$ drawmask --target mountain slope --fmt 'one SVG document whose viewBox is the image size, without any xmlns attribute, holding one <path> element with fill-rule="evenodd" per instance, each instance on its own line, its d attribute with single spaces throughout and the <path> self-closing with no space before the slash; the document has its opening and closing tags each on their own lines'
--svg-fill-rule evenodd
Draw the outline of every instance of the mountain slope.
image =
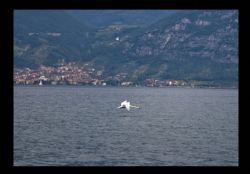
<svg viewBox="0 0 250 174">
<path fill-rule="evenodd" d="M 32 67 L 37 67 L 42 64 L 49 65 L 57 63 L 59 59 L 64 59 L 68 61 L 83 59 L 88 59 L 89 41 L 89 35 L 91 35 L 91 29 L 85 25 L 79 22 L 65 12 L 61 10 L 15 10 L 14 17 L 14 64 L 19 67 L 25 66 Z"/>
<path fill-rule="evenodd" d="M 238 15 L 237 11 L 230 11 L 226 10 L 218 11 L 214 10 L 206 11 L 198 11 L 181 11 L 163 19 L 153 24 L 147 28 L 128 33 L 120 33 L 116 35 L 120 37 L 119 42 L 107 41 L 98 49 L 105 47 L 109 48 L 109 52 L 117 53 L 116 57 L 120 56 L 121 60 L 117 60 L 110 57 L 110 62 L 114 62 L 107 68 L 117 73 L 127 69 L 127 67 L 131 67 L 129 76 L 132 77 L 139 67 L 144 67 L 139 76 L 135 77 L 150 78 L 148 77 L 169 79 L 173 78 L 191 80 L 189 79 L 204 80 L 237 80 L 238 62 Z M 113 66 L 117 61 L 117 66 Z M 116 50 L 119 50 L 119 55 Z"/>
<path fill-rule="evenodd" d="M 118 74 L 127 74 L 124 80 L 137 81 L 142 81 L 148 78 L 161 79 L 175 79 L 205 81 L 213 81 L 217 83 L 237 83 L 238 79 L 238 12 L 234 10 L 180 10 L 168 15 L 164 16 L 148 26 L 131 25 L 131 21 L 121 20 L 118 24 L 116 19 L 110 17 L 104 23 L 108 25 L 93 29 L 83 23 L 84 19 L 80 22 L 64 11 L 47 12 L 35 11 L 31 13 L 30 11 L 24 11 L 15 13 L 14 53 L 14 62 L 16 67 L 37 67 L 40 65 L 54 65 L 59 61 L 63 59 L 67 62 L 91 63 L 95 68 L 102 70 L 105 77 L 114 76 Z M 104 13 L 118 13 L 111 10 Z M 151 14 L 143 14 L 145 18 Z M 98 23 L 95 27 L 102 24 Z M 124 14 L 128 14 L 127 10 Z"/>
</svg>

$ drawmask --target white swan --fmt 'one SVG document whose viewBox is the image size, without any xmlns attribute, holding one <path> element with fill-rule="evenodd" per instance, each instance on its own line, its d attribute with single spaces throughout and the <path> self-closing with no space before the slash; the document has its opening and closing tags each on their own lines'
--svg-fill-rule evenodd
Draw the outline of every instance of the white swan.
<svg viewBox="0 0 250 174">
<path fill-rule="evenodd" d="M 138 106 L 134 106 L 129 103 L 131 102 L 129 102 L 126 100 L 120 103 L 122 104 L 118 107 L 116 107 L 120 109 L 121 108 L 126 108 L 129 112 L 131 107 L 136 108 L 140 108 Z"/>
</svg>

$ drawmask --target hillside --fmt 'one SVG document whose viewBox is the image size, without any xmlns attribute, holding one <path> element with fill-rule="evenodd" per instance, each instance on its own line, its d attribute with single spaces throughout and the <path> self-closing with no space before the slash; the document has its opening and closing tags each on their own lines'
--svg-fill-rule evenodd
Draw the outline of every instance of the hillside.
<svg viewBox="0 0 250 174">
<path fill-rule="evenodd" d="M 231 10 L 179 10 L 174 13 L 158 17 L 157 21 L 147 25 L 136 25 L 122 20 L 117 23 L 116 19 L 109 18 L 108 25 L 97 28 L 98 24 L 93 28 L 82 21 L 81 22 L 67 12 L 63 11 L 50 12 L 32 11 L 32 15 L 27 11 L 15 13 L 14 54 L 14 59 L 15 67 L 29 67 L 34 68 L 40 65 L 54 65 L 59 61 L 63 59 L 67 62 L 89 63 L 96 68 L 103 71 L 105 77 L 114 76 L 118 74 L 126 74 L 124 80 L 133 81 L 142 81 L 149 78 L 158 79 L 174 79 L 202 81 L 206 81 L 210 83 L 236 85 L 238 80 L 238 12 Z M 112 14 L 112 10 L 105 12 Z M 140 13 L 146 13 L 145 10 Z"/>
<path fill-rule="evenodd" d="M 236 11 L 182 11 L 163 19 L 153 24 L 147 28 L 136 29 L 127 31 L 125 29 L 118 32 L 106 30 L 101 38 L 97 31 L 96 42 L 92 45 L 100 45 L 96 48 L 109 56 L 105 57 L 101 56 L 96 58 L 97 64 L 102 61 L 109 73 L 112 72 L 115 74 L 123 72 L 129 73 L 129 77 L 133 79 L 157 78 L 170 79 L 200 80 L 237 81 L 238 61 L 238 22 L 237 17 L 238 15 Z M 119 37 L 119 41 L 115 41 L 114 37 Z M 109 38 L 111 35 L 113 39 Z"/>
<path fill-rule="evenodd" d="M 85 25 L 79 22 L 71 16 L 64 11 L 60 10 L 15 10 L 14 17 L 14 65 L 17 67 L 29 67 L 34 68 L 38 67 L 42 64 L 47 65 L 52 65 L 57 63 L 61 59 L 65 59 L 65 61 L 79 61 L 79 59 L 86 60 L 90 57 L 88 56 L 90 43 L 89 42 L 92 29 Z"/>
</svg>

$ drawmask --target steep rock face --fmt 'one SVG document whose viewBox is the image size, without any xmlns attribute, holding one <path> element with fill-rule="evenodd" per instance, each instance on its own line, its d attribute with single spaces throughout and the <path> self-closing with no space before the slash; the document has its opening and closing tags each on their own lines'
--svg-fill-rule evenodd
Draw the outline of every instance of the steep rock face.
<svg viewBox="0 0 250 174">
<path fill-rule="evenodd" d="M 125 50 L 127 47 L 125 46 L 124 52 L 134 56 L 144 57 L 149 56 L 164 56 L 167 60 L 172 59 L 183 59 L 187 56 L 201 58 L 208 58 L 214 61 L 226 63 L 238 63 L 238 15 L 237 11 L 230 11 L 224 10 L 220 11 L 212 10 L 210 11 L 184 11 L 180 13 L 177 13 L 158 22 L 152 25 L 143 33 L 138 35 L 135 40 L 130 40 L 124 45 L 129 45 L 134 44 L 133 48 Z"/>
</svg>

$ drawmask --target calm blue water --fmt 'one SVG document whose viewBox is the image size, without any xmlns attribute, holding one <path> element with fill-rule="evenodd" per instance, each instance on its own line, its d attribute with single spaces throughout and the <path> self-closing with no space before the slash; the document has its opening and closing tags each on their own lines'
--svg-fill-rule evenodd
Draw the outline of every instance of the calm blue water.
<svg viewBox="0 0 250 174">
<path fill-rule="evenodd" d="M 121 88 L 67 87 L 14 87 L 14 166 L 21 166 L 135 166 L 238 166 L 238 90 L 232 89 L 195 89 L 173 88 Z M 132 104 L 137 105 L 142 109 L 133 109 L 129 112 L 124 109 L 117 109 L 121 101 L 128 99 Z"/>
</svg>

